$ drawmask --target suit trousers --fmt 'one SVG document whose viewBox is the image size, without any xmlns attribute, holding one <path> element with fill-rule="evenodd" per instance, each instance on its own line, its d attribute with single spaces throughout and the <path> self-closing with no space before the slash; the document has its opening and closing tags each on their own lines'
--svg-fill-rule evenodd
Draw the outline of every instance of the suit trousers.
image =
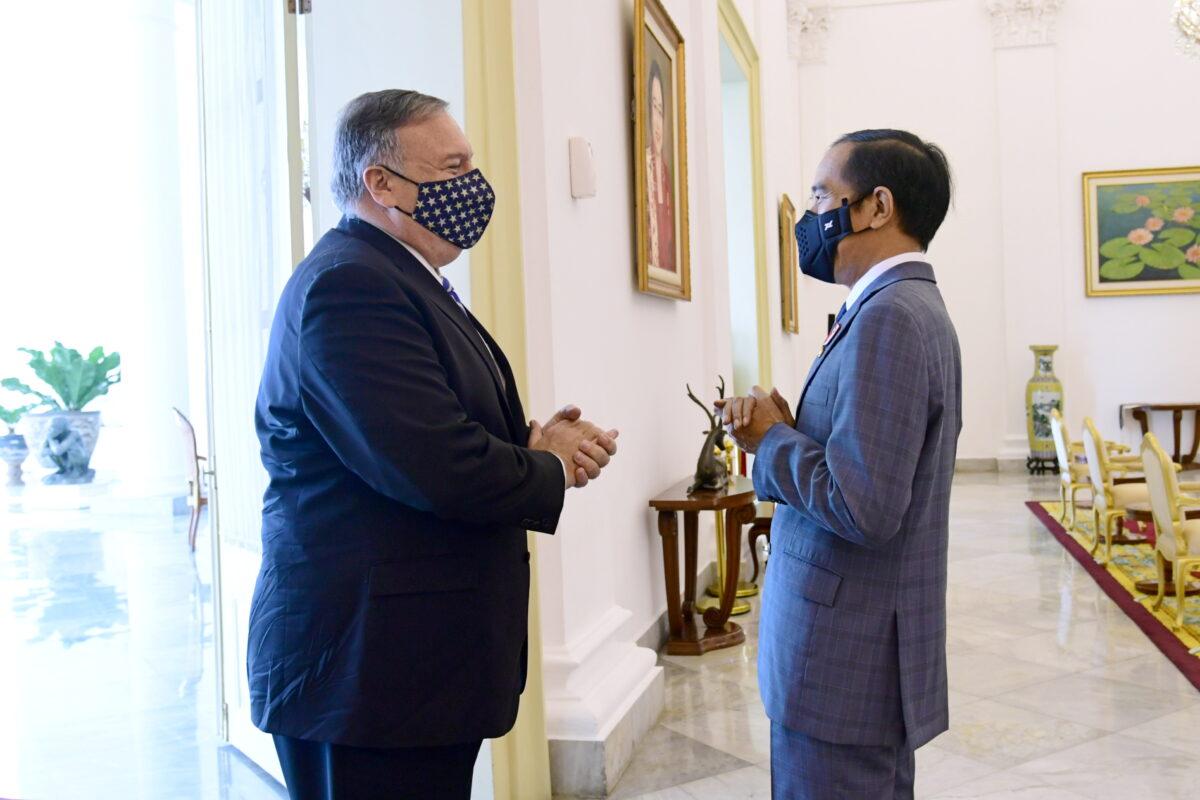
<svg viewBox="0 0 1200 800">
<path fill-rule="evenodd" d="M 482 741 L 437 747 L 385 748 L 365 748 L 311 741 L 275 734 L 274 739 L 291 800 L 469 800 L 474 766 Z"/>
<path fill-rule="evenodd" d="M 864 746 L 836 744 L 811 737 L 772 722 L 771 729 L 771 779 L 773 800 L 912 800 L 915 771 L 914 751 L 906 746 Z"/>
</svg>

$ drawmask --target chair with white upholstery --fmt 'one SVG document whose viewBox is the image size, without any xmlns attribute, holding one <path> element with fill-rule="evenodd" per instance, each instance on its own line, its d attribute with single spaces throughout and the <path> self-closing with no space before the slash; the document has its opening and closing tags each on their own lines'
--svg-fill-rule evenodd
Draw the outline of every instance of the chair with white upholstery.
<svg viewBox="0 0 1200 800">
<path fill-rule="evenodd" d="M 1051 409 L 1051 428 L 1059 469 L 1062 511 L 1059 519 L 1068 530 L 1074 530 L 1078 512 L 1077 493 L 1091 487 L 1083 444 L 1072 440 L 1064 419 L 1058 409 Z M 1106 440 L 1104 446 L 1110 461 L 1114 463 L 1140 463 L 1140 455 L 1125 455 L 1131 449 L 1127 446 Z"/>
<path fill-rule="evenodd" d="M 1152 607 L 1156 610 L 1161 606 L 1165 593 L 1167 562 L 1173 566 L 1177 611 L 1174 625 L 1177 630 L 1183 626 L 1188 576 L 1200 567 L 1200 519 L 1188 519 L 1188 509 L 1200 509 L 1200 498 L 1183 495 L 1181 490 L 1200 491 L 1200 483 L 1179 483 L 1176 466 L 1152 433 L 1147 433 L 1143 439 L 1142 460 L 1156 532 L 1155 558 L 1158 584 L 1158 591 Z"/>
<path fill-rule="evenodd" d="M 1102 535 L 1105 542 L 1105 553 L 1102 563 L 1107 563 L 1111 558 L 1111 549 L 1114 531 L 1122 533 L 1128 505 L 1148 503 L 1149 495 L 1145 482 L 1141 477 L 1142 463 L 1111 457 L 1103 439 L 1091 418 L 1085 418 L 1083 442 L 1089 476 L 1093 489 L 1093 537 L 1090 551 L 1094 556 Z"/>
<path fill-rule="evenodd" d="M 1052 409 L 1050 424 L 1059 467 L 1061 510 L 1060 520 L 1069 531 L 1074 529 L 1077 515 L 1076 504 L 1076 496 L 1079 491 L 1090 488 L 1087 465 L 1075 459 L 1076 454 L 1069 445 L 1069 438 L 1064 429 L 1064 422 L 1058 409 Z"/>
</svg>

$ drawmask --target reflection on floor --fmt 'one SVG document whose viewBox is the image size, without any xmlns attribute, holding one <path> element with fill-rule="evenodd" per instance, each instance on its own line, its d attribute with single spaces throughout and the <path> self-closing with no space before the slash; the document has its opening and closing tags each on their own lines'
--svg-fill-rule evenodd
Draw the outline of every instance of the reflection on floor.
<svg viewBox="0 0 1200 800">
<path fill-rule="evenodd" d="M 236 798 L 277 800 L 287 795 L 277 783 L 216 739 L 217 703 L 215 690 L 209 543 L 204 526 L 194 560 L 186 547 L 186 517 L 172 518 L 167 499 L 150 502 L 97 496 L 87 510 L 49 507 L 27 499 L 41 494 L 0 501 L 0 798 L 67 798 Z"/>
<path fill-rule="evenodd" d="M 286 796 L 277 784 L 217 740 L 207 533 L 203 529 L 195 562 L 186 550 L 184 520 L 171 517 L 165 503 L 97 502 L 90 511 L 20 509 L 0 501 L 0 798 L 271 798 Z M 1022 506 L 1024 499 L 1053 498 L 1054 480 L 1007 475 L 967 475 L 955 482 L 950 558 L 949 631 L 952 730 L 918 752 L 918 797 L 1194 798 L 1196 753 L 1200 752 L 1200 697 Z M 740 619 L 749 633 L 747 645 L 694 658 L 667 657 L 667 710 L 636 753 L 614 796 L 680 800 L 769 797 L 768 728 L 757 693 L 755 664 L 757 625 L 754 613 Z"/>
<path fill-rule="evenodd" d="M 1189 684 L 1022 506 L 1026 499 L 1053 499 L 1056 479 L 991 474 L 959 476 L 953 495 L 948 601 L 951 704 L 951 730 L 918 752 L 917 798 L 1127 798 L 1135 796 L 1195 798 L 1197 756 L 1200 751 L 1200 694 Z M 755 665 L 758 599 L 753 613 L 739 619 L 749 633 L 746 645 L 697 657 L 662 657 L 667 679 L 667 709 L 640 747 L 612 797 L 648 800 L 727 800 L 769 797 L 769 726 L 758 697 Z"/>
</svg>

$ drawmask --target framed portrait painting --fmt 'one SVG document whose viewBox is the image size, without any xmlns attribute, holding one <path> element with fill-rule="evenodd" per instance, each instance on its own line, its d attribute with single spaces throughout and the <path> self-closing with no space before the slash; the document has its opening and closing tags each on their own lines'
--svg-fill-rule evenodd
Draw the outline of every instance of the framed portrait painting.
<svg viewBox="0 0 1200 800">
<path fill-rule="evenodd" d="M 1088 296 L 1188 293 L 1200 292 L 1200 167 L 1083 173 L 1086 284 Z"/>
<path fill-rule="evenodd" d="M 689 253 L 684 42 L 678 30 L 658 0 L 635 0 L 634 93 L 634 153 L 637 277 L 640 291 L 677 299 L 691 300 Z"/>
<path fill-rule="evenodd" d="M 798 247 L 795 234 L 796 216 L 796 208 L 786 193 L 781 196 L 779 204 L 780 286 L 783 330 L 788 333 L 798 333 Z"/>
</svg>

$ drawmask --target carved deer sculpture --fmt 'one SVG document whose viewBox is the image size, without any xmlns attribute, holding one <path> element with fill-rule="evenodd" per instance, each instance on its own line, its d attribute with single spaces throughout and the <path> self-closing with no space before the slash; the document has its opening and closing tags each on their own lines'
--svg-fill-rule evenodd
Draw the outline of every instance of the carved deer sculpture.
<svg viewBox="0 0 1200 800">
<path fill-rule="evenodd" d="M 709 421 L 709 425 L 703 447 L 699 456 L 693 484 L 688 490 L 689 494 L 699 490 L 717 490 L 727 486 L 728 476 L 724 460 L 717 452 L 724 450 L 725 432 L 720 422 L 705 403 L 698 399 L 687 384 L 687 394 L 704 412 Z M 719 375 L 718 395 L 722 400 L 725 396 L 725 382 L 723 377 Z"/>
</svg>

